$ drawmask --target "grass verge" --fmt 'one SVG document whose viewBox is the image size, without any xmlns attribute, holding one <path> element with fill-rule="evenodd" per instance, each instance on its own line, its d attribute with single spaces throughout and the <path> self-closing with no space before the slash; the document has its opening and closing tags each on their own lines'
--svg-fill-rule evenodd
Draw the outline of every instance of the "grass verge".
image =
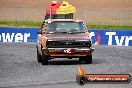
<svg viewBox="0 0 132 88">
<path fill-rule="evenodd" d="M 105 29 L 118 30 L 132 30 L 132 24 L 131 26 L 123 25 L 124 26 L 116 25 L 103 25 L 99 24 L 93 25 L 94 24 L 90 24 L 86 26 L 91 29 Z"/>
<path fill-rule="evenodd" d="M 9 21 L 4 20 L 0 21 L 0 27 L 26 27 L 39 28 L 41 26 L 41 22 L 35 21 L 15 21 L 17 20 L 13 21 Z M 92 24 L 88 24 L 87 27 L 90 29 L 112 29 L 119 30 L 117 29 L 121 30 L 119 29 L 128 30 L 132 30 L 132 25 L 130 26 L 125 25 L 121 26 L 117 25 L 109 25 L 95 24 L 96 25 Z"/>
<path fill-rule="evenodd" d="M 41 26 L 41 22 L 35 21 L 19 21 L 13 20 L 15 21 L 10 21 L 2 20 L 4 21 L 0 21 L 0 27 L 33 27 L 31 28 L 40 27 Z"/>
</svg>

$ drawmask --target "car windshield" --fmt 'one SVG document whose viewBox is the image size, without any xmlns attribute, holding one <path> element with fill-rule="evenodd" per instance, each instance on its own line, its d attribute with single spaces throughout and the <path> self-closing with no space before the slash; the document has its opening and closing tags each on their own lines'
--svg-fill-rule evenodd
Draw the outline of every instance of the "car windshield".
<svg viewBox="0 0 132 88">
<path fill-rule="evenodd" d="M 84 32 L 84 27 L 82 22 L 51 22 L 50 24 L 49 22 L 46 28 L 46 32 L 49 33 L 77 33 Z"/>
</svg>

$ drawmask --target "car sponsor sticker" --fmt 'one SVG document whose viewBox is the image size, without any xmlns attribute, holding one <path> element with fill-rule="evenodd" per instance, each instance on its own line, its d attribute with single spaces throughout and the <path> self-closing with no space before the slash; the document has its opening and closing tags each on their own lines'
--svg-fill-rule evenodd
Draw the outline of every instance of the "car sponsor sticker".
<svg viewBox="0 0 132 88">
<path fill-rule="evenodd" d="M 63 53 L 75 53 L 75 50 L 73 49 L 63 49 Z"/>
</svg>

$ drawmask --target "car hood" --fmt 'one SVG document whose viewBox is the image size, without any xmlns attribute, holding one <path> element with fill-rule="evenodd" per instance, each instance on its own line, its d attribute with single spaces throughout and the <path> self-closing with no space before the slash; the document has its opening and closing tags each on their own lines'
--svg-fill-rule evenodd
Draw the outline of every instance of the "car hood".
<svg viewBox="0 0 132 88">
<path fill-rule="evenodd" d="M 87 33 L 75 34 L 70 34 L 60 33 L 57 33 L 53 34 L 46 34 L 48 40 L 51 41 L 49 40 L 54 41 L 68 40 L 81 41 L 85 40 L 83 41 L 87 40 L 90 40 L 90 38 L 89 38 Z"/>
</svg>

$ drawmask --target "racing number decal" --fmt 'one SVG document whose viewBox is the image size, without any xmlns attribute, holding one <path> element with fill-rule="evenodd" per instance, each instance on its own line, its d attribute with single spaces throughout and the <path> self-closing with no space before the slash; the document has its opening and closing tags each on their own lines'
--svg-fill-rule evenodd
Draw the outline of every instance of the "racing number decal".
<svg viewBox="0 0 132 88">
<path fill-rule="evenodd" d="M 64 49 L 63 52 L 66 53 L 72 53 L 70 49 Z"/>
<path fill-rule="evenodd" d="M 73 49 L 65 49 L 64 48 L 63 53 L 75 53 L 75 50 Z"/>
</svg>

